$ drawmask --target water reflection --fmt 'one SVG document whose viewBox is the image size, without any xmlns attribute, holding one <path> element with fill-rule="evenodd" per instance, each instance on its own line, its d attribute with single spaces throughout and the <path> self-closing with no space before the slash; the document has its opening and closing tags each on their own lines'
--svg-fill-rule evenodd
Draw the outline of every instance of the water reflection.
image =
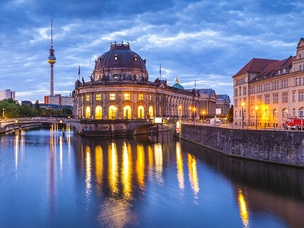
<svg viewBox="0 0 304 228">
<path fill-rule="evenodd" d="M 244 227 L 248 227 L 249 223 L 249 215 L 246 201 L 241 189 L 239 189 L 238 194 L 238 199 L 240 214 Z"/>
<path fill-rule="evenodd" d="M 304 223 L 303 213 L 304 209 L 304 193 L 303 170 L 229 158 L 181 140 L 175 140 L 164 143 L 127 138 L 112 139 L 98 138 L 82 138 L 77 135 L 71 137 L 61 132 L 60 128 L 54 128 L 40 137 L 40 132 L 35 135 L 9 135 L 0 147 L 1 160 L 0 165 L 0 197 L 2 204 L 0 208 L 0 220 L 5 217 L 19 221 L 36 221 L 37 214 L 54 222 L 53 227 L 78 227 L 149 227 L 205 227 L 290 227 L 301 227 Z M 19 210 L 10 212 L 5 205 L 13 205 Z M 29 223 L 23 223 L 24 227 L 34 227 Z M 70 224 L 62 224 L 63 221 L 75 221 Z M 225 222 L 218 220 L 219 213 Z M 28 207 L 29 202 L 35 202 Z"/>
<path fill-rule="evenodd" d="M 183 190 L 185 186 L 184 185 L 184 177 L 183 164 L 183 160 L 180 144 L 179 142 L 176 142 L 176 155 L 177 171 L 177 176 L 180 189 Z"/>
</svg>

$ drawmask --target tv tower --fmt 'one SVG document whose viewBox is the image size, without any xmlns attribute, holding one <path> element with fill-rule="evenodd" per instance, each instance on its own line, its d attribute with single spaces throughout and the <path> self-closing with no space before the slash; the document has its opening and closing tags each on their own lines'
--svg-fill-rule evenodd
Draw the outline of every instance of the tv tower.
<svg viewBox="0 0 304 228">
<path fill-rule="evenodd" d="M 53 96 L 54 96 L 54 65 L 56 62 L 56 58 L 54 54 L 53 43 L 53 21 L 51 18 L 51 40 L 49 52 L 50 54 L 48 58 L 48 62 L 50 65 L 50 95 Z"/>
</svg>

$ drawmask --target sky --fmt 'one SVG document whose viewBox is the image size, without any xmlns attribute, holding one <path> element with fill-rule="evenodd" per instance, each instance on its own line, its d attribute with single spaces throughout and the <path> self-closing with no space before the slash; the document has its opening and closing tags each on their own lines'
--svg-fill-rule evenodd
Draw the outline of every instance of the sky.
<svg viewBox="0 0 304 228">
<path fill-rule="evenodd" d="M 53 19 L 53 45 L 57 61 L 54 67 L 54 93 L 69 96 L 73 91 L 78 75 L 79 65 L 81 75 L 87 82 L 94 69 L 95 60 L 104 53 L 109 51 L 111 43 L 129 42 L 132 50 L 148 61 L 146 65 L 149 75 L 149 80 L 153 81 L 159 77 L 159 68 L 161 63 L 161 79 L 167 80 L 167 85 L 174 85 L 176 77 L 185 89 L 207 89 L 212 88 L 218 94 L 228 94 L 233 103 L 233 84 L 232 77 L 253 58 L 264 58 L 281 60 L 295 55 L 298 42 L 304 35 L 304 2 L 299 0 L 157 0 L 53 0 L 0 0 L 0 91 L 8 89 L 16 92 L 16 100 L 43 101 L 44 96 L 50 94 L 50 67 L 47 61 L 49 54 L 51 31 L 49 22 Z"/>
</svg>

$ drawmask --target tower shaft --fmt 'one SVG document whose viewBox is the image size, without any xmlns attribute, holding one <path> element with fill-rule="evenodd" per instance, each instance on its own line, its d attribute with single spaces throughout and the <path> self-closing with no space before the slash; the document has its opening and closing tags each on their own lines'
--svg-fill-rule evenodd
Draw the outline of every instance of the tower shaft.
<svg viewBox="0 0 304 228">
<path fill-rule="evenodd" d="M 51 18 L 51 40 L 49 52 L 48 62 L 50 65 L 50 95 L 53 96 L 54 96 L 54 65 L 56 62 L 56 58 L 54 54 L 53 43 L 53 21 Z"/>
</svg>

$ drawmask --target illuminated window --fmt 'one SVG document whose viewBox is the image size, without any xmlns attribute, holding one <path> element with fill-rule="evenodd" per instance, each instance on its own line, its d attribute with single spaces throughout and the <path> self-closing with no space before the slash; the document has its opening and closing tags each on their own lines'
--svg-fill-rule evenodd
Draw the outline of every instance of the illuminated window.
<svg viewBox="0 0 304 228">
<path fill-rule="evenodd" d="M 90 118 L 90 112 L 91 114 L 90 110 L 90 107 L 88 105 L 86 108 L 86 118 Z"/>
<path fill-rule="evenodd" d="M 96 101 L 100 101 L 101 99 L 101 94 L 96 94 L 95 97 Z"/>
<path fill-rule="evenodd" d="M 118 108 L 112 105 L 109 107 L 109 119 L 116 119 L 117 109 Z"/>
<path fill-rule="evenodd" d="M 95 119 L 97 120 L 102 119 L 102 107 L 100 106 L 96 106 L 95 111 Z"/>
<path fill-rule="evenodd" d="M 86 101 L 90 101 L 90 95 L 86 95 Z"/>
<path fill-rule="evenodd" d="M 110 95 L 110 100 L 113 101 L 116 99 L 116 94 L 112 93 Z"/>
<path fill-rule="evenodd" d="M 138 60 L 137 55 L 135 55 L 134 60 L 135 61 L 137 61 Z"/>
<path fill-rule="evenodd" d="M 152 95 L 149 95 L 149 100 L 152 101 Z"/>
<path fill-rule="evenodd" d="M 150 106 L 149 109 L 149 116 L 150 118 L 154 116 L 153 111 L 153 106 Z"/>
<path fill-rule="evenodd" d="M 139 106 L 138 109 L 138 118 L 140 119 L 144 119 L 144 107 L 143 106 Z"/>
<path fill-rule="evenodd" d="M 123 109 L 123 118 L 126 119 L 131 119 L 131 107 L 129 106 L 125 106 Z"/>
<path fill-rule="evenodd" d="M 130 94 L 129 93 L 125 93 L 124 96 L 125 101 L 129 101 L 130 99 Z"/>
<path fill-rule="evenodd" d="M 144 94 L 139 94 L 138 99 L 139 101 L 143 101 L 144 99 Z"/>
<path fill-rule="evenodd" d="M 117 61 L 118 59 L 118 55 L 116 53 L 114 56 L 114 60 Z"/>
</svg>

